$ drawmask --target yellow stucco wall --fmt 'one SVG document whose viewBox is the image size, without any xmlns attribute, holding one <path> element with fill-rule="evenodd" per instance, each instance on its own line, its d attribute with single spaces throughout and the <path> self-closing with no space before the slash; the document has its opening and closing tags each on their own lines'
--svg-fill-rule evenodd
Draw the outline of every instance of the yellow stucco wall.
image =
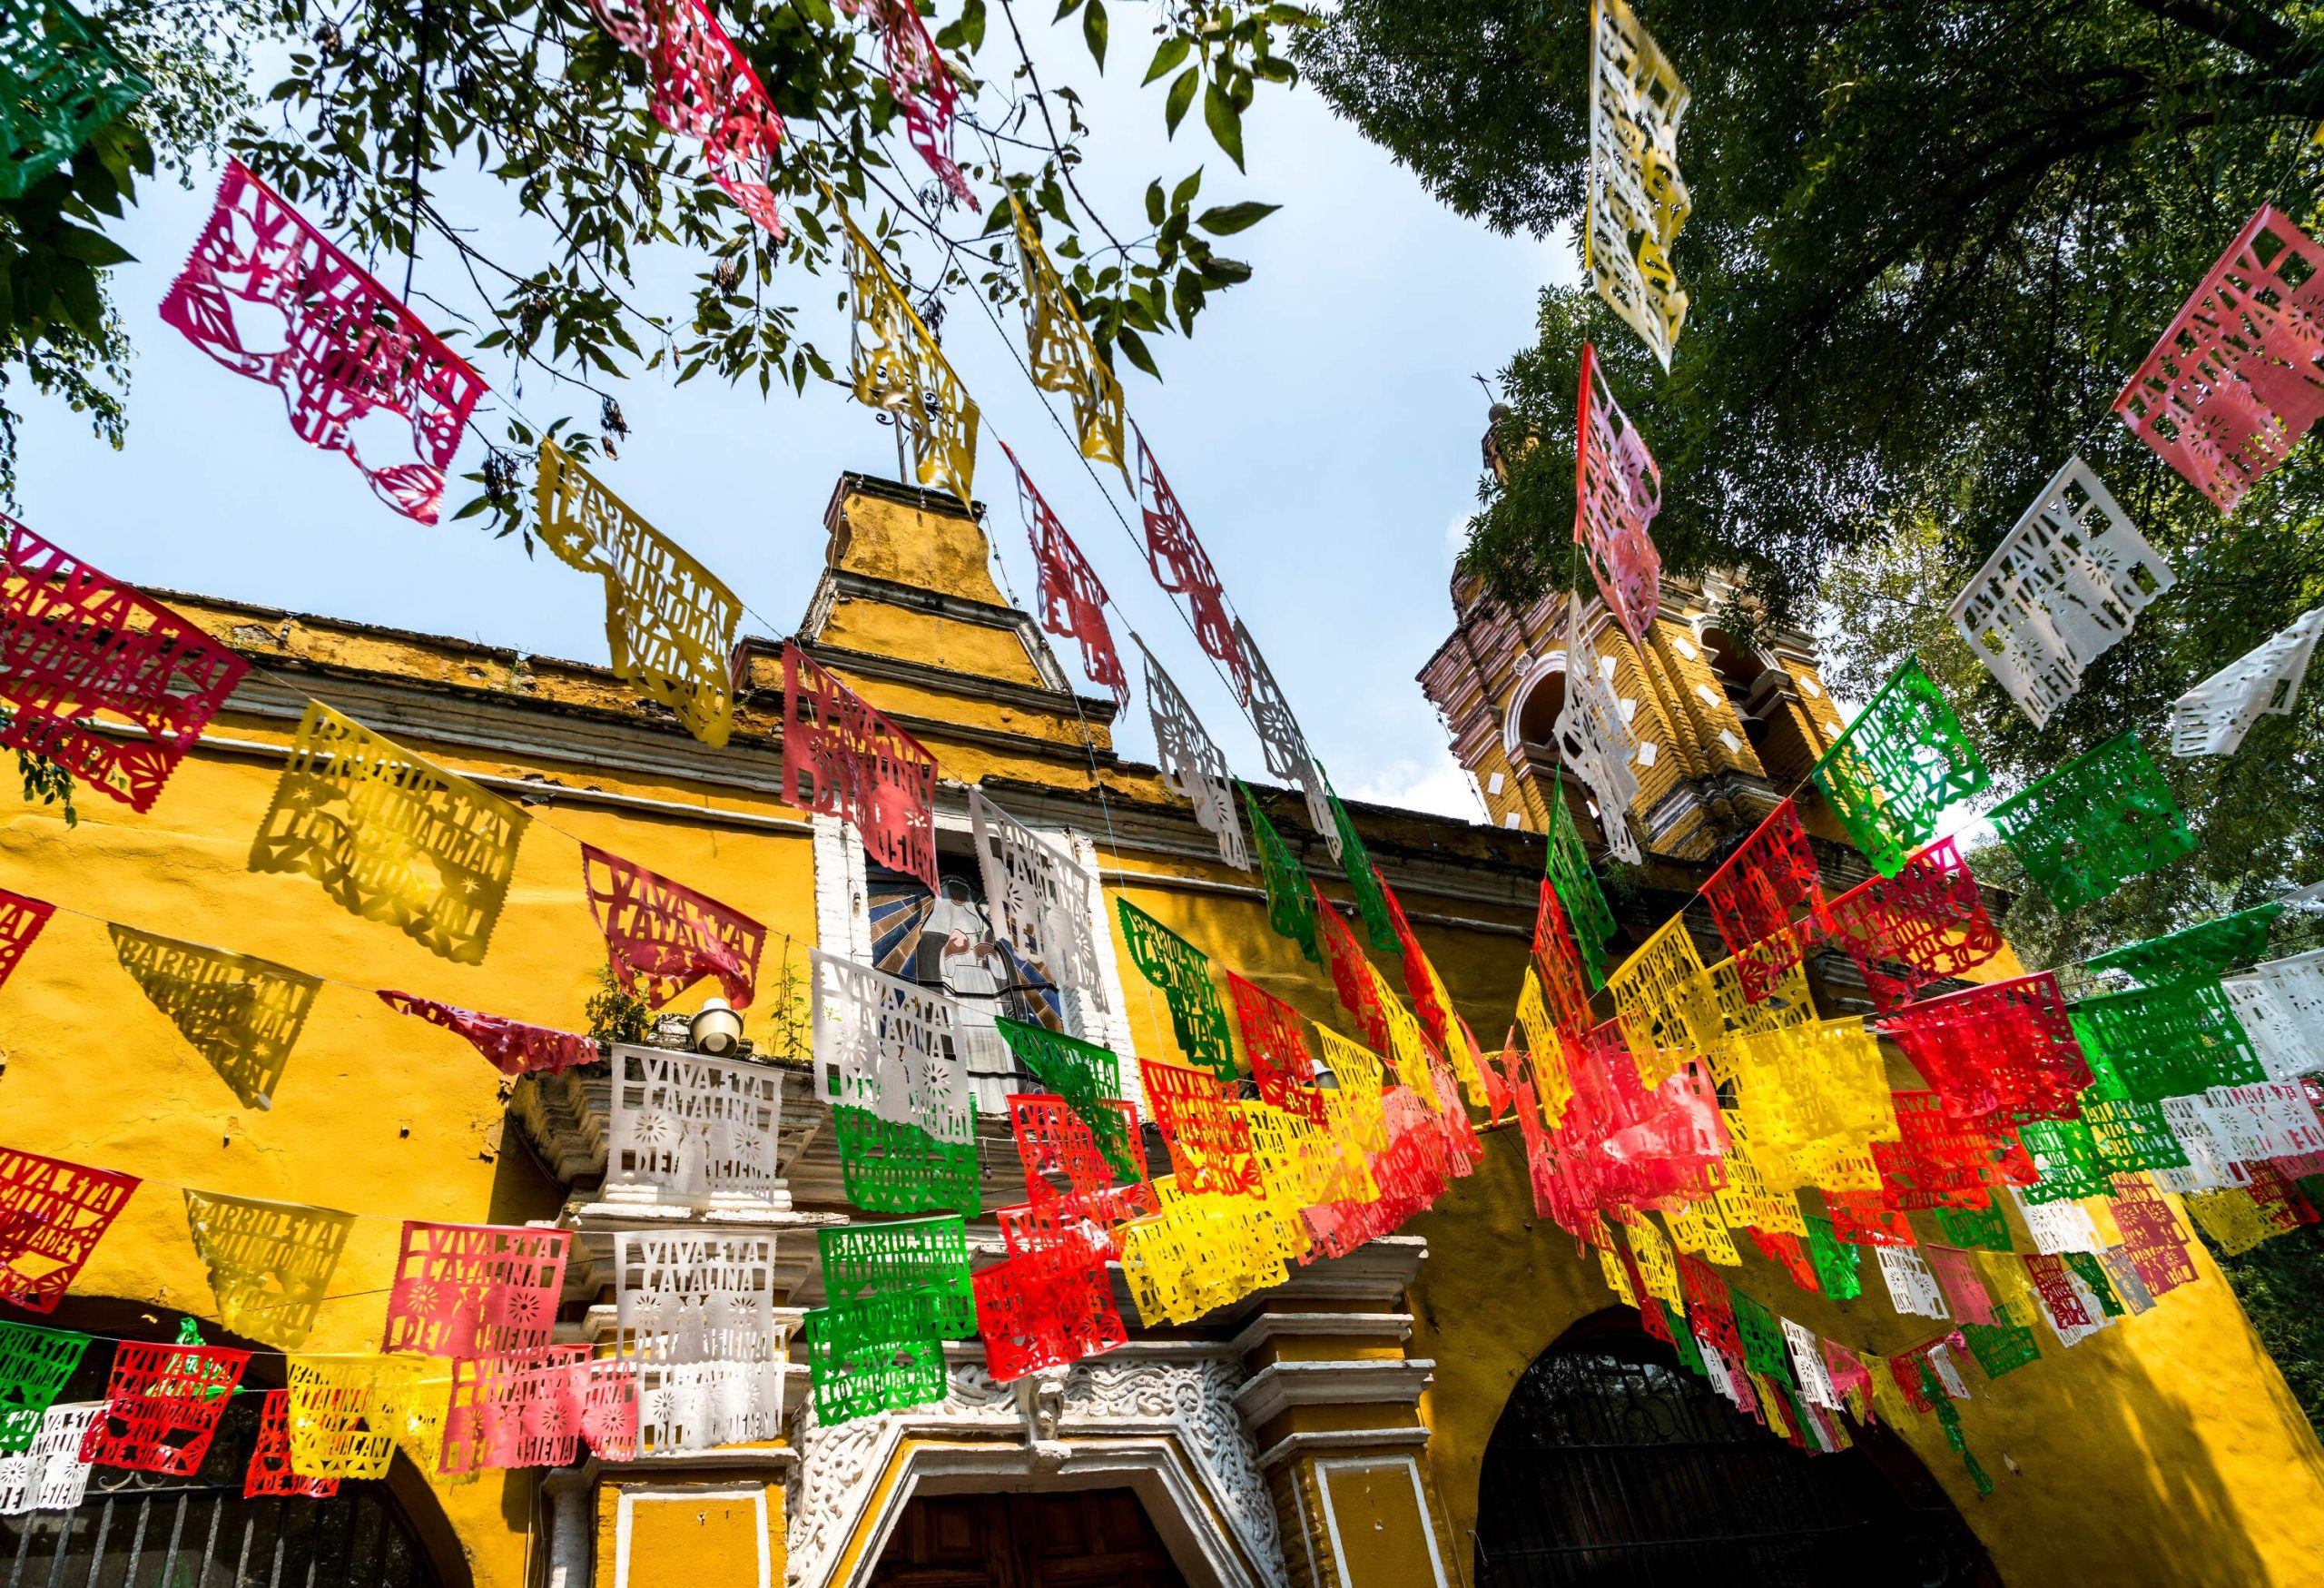
<svg viewBox="0 0 2324 1588">
<path fill-rule="evenodd" d="M 1972 1362 L 1963 1368 L 1975 1398 L 1958 1405 L 1969 1445 L 1995 1480 L 1996 1494 L 1981 1502 L 1932 1417 L 1910 1417 L 1899 1430 L 1986 1545 L 2005 1583 L 2311 1585 L 2324 1581 L 2324 1453 L 2214 1265 L 2199 1255 L 2202 1280 L 2162 1297 L 2158 1307 L 2065 1351 L 2037 1324 L 2044 1356 L 1988 1387 Z M 1414 1355 L 1435 1359 L 1435 1379 L 1423 1405 L 1433 1435 L 1424 1458 L 1462 1539 L 1476 1523 L 1479 1474 L 1500 1408 L 1526 1366 L 1579 1320 L 1616 1304 L 1594 1260 L 1552 1223 L 1534 1218 L 1518 1132 L 1491 1132 L 1486 1163 L 1406 1229 L 1427 1238 L 1431 1254 L 1414 1292 Z M 1749 1248 L 1732 1281 L 1775 1311 L 1843 1343 L 1896 1352 L 1921 1343 L 1937 1326 L 1895 1316 L 1867 1253 L 1865 1296 L 1840 1304 L 1804 1293 Z"/>
<path fill-rule="evenodd" d="M 712 1481 L 608 1484 L 598 1489 L 596 1580 L 601 1588 L 757 1588 L 783 1582 L 784 1490 L 780 1483 Z"/>
<path fill-rule="evenodd" d="M 212 1314 L 175 1186 L 305 1202 L 362 1214 L 309 1347 L 375 1347 L 399 1220 L 517 1221 L 547 1215 L 556 1196 L 519 1150 L 497 1150 L 501 1079 L 457 1037 L 388 1011 L 367 990 L 381 986 L 573 1029 L 603 950 L 581 891 L 577 836 L 720 897 L 770 926 L 769 961 L 814 939 L 813 867 L 805 819 L 772 800 L 669 776 L 626 776 L 599 764 L 500 760 L 405 737 L 450 767 L 671 803 L 685 810 L 615 809 L 554 798 L 524 838 L 507 907 L 484 964 L 458 967 L 337 906 L 308 878 L 252 874 L 247 862 L 280 763 L 212 744 L 189 760 L 149 817 L 89 796 L 74 832 L 51 811 L 0 797 L 0 886 L 172 935 L 263 955 L 347 983 L 324 987 L 269 1112 L 244 1108 L 122 972 L 99 921 L 61 912 L 0 996 L 2 1141 L 141 1174 L 149 1179 L 84 1273 L 77 1292 Z M 2063 1356 L 2054 1351 L 1962 1408 L 1969 1437 L 2001 1488 L 1978 1502 L 1928 1421 L 1902 1430 L 1991 1548 L 2006 1581 L 2324 1583 L 2324 1456 L 2207 1258 L 2203 1283 Z M 1486 1164 L 1409 1227 L 1432 1250 L 1413 1293 L 1413 1355 L 1436 1362 L 1419 1415 L 1433 1431 L 1421 1467 L 1448 1514 L 1439 1537 L 1451 1579 L 1465 1578 L 1480 1463 L 1512 1384 L 1541 1350 L 1610 1298 L 1569 1237 L 1533 1218 L 1517 1133 L 1491 1132 Z M 1210 861 L 1117 852 L 1098 833 L 1101 865 L 1152 877 L 1114 888 L 1216 958 L 1318 1021 L 1349 1030 L 1324 974 L 1270 930 L 1260 900 L 1171 885 L 1187 877 L 1248 890 L 1256 880 Z M 626 695 L 589 671 L 339 626 L 291 623 L 278 660 L 389 673 L 484 701 L 514 692 L 570 712 L 635 713 Z M 1078 790 L 1095 778 L 1075 713 L 864 678 L 874 704 L 1035 741 L 1015 749 L 961 734 L 932 740 L 948 780 L 1012 776 Z M 483 1588 L 522 1588 L 541 1509 L 529 1474 L 434 1489 Z M 999 600 L 963 538 L 917 536 L 921 518 L 879 504 L 854 520 L 846 567 Z M 1436 927 L 1417 929 L 1463 1012 L 1489 1044 L 1506 1028 L 1526 948 L 1523 934 Z M 633 1547 L 702 1565 L 661 1575 L 681 1588 L 713 1588 L 742 1548 L 738 1506 L 679 1503 L 633 1515 Z M 1853 1304 L 1805 1296 L 1754 1257 L 1740 1282 L 1767 1303 L 1835 1337 L 1896 1350 L 1927 1333 L 1890 1313 L 1879 1287 Z M 1176 1057 L 1166 1006 L 1137 975 L 1112 921 L 1137 1052 Z M 926 613 L 850 613 L 849 644 L 905 655 L 934 632 Z M 1454 860 L 1500 840 L 1434 823 L 1380 823 L 1415 851 Z M 1411 912 L 1529 923 L 1530 907 L 1502 910 L 1402 888 Z M 1162 800 L 1150 772 L 1106 769 L 1108 799 Z M 1305 1409 L 1305 1427 L 1384 1425 L 1379 1408 Z M 218 738 L 281 745 L 287 724 L 229 717 Z M 1354 1483 L 1334 1493 L 1383 1524 L 1388 1497 Z M 979 666 L 1000 670 L 1012 638 L 978 629 Z M 221 634 L 251 626 L 251 613 L 188 604 Z M 745 714 L 743 742 L 768 725 L 763 703 Z M 330 673 L 307 686 L 330 699 Z"/>
<path fill-rule="evenodd" d="M 393 929 L 342 911 L 308 877 L 251 873 L 250 847 L 274 791 L 280 763 L 205 748 L 184 762 L 150 815 L 82 792 L 79 826 L 68 832 L 55 809 L 23 804 L 10 778 L 0 812 L 0 886 L 55 902 L 59 910 L 0 995 L 0 1142 L 140 1175 L 145 1180 L 74 1285 L 74 1297 L 115 1297 L 216 1316 L 208 1277 L 191 1247 L 180 1187 L 315 1205 L 359 1215 L 306 1349 L 377 1350 L 401 1219 L 517 1223 L 554 1214 L 559 1197 L 520 1148 L 501 1150 L 502 1079 L 459 1037 L 389 1011 L 368 990 L 385 988 L 575 1030 L 604 951 L 582 889 L 576 835 L 712 893 L 768 924 L 770 967 L 789 933 L 798 949 L 813 941 L 812 853 L 803 820 L 768 804 L 779 832 L 552 803 L 524 833 L 507 904 L 482 965 L 453 965 Z M 98 915 L 173 937 L 261 956 L 336 981 L 322 986 L 268 1111 L 246 1107 L 122 970 Z M 521 1588 L 537 1475 L 492 1473 L 467 1484 L 433 1484 L 481 1588 Z M 568 784 L 704 806 L 738 803 L 680 783 L 625 780 L 599 767 L 498 763 L 410 739 L 409 746 L 456 769 L 516 776 L 540 772 Z M 344 662 L 407 659 L 401 641 L 330 637 Z M 288 724 L 226 719 L 214 731 L 223 740 L 284 744 Z M 251 1380 L 281 1383 L 280 1357 L 253 1365 Z M 496 689 L 503 679 L 469 680 L 448 665 L 446 683 Z"/>
</svg>

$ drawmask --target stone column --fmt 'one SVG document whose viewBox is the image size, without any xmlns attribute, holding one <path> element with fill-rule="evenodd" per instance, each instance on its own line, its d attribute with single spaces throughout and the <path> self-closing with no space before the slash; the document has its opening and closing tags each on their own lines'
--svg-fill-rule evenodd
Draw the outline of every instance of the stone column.
<svg viewBox="0 0 2324 1588">
<path fill-rule="evenodd" d="M 562 1468 L 548 1473 L 543 1485 L 550 1504 L 547 1588 L 591 1588 L 595 1551 L 592 1496 L 596 1481 L 593 1465 Z"/>
</svg>

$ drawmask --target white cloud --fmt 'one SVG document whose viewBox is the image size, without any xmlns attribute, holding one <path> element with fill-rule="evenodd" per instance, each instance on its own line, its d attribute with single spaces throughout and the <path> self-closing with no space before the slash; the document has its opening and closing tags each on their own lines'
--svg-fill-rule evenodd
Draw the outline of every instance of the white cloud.
<svg viewBox="0 0 2324 1588">
<path fill-rule="evenodd" d="M 1469 776 L 1446 749 L 1423 761 L 1399 759 L 1344 792 L 1347 796 L 1365 803 L 1447 816 L 1477 824 L 1486 819 Z"/>
<path fill-rule="evenodd" d="M 1456 563 L 1467 547 L 1470 528 L 1474 515 L 1465 512 L 1454 514 L 1448 523 L 1445 534 L 1445 545 L 1450 563 Z"/>
</svg>

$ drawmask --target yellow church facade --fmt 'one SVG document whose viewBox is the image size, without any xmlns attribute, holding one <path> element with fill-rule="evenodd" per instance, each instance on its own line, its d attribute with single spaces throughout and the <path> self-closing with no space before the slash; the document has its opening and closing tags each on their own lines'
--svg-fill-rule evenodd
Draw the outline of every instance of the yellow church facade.
<svg viewBox="0 0 2324 1588">
<path fill-rule="evenodd" d="M 2014 1373 L 1958 1405 L 1995 1491 L 1980 1498 L 1934 1418 L 1892 1418 L 1837 1455 L 1806 1457 L 1672 1373 L 1571 1237 L 1535 1215 L 1519 1131 L 1487 1128 L 1479 1168 L 1401 1230 L 1187 1325 L 1141 1326 L 1117 1274 L 1128 1343 L 1069 1368 L 995 1384 L 974 1339 L 948 1346 L 943 1401 L 826 1426 L 813 1415 L 799 1321 L 822 1300 L 816 1235 L 848 1218 L 829 1109 L 814 1087 L 803 1001 L 816 949 L 934 981 L 974 973 L 987 908 L 968 802 L 970 788 L 1082 863 L 1104 985 L 1089 1021 L 1119 1054 L 1176 1058 L 1168 1011 L 1134 969 L 1114 908 L 1126 899 L 1238 974 L 1324 1024 L 1345 1026 L 1327 980 L 1272 929 L 1257 878 L 1230 866 L 1154 769 L 1115 755 L 1112 700 L 1080 696 L 1032 617 L 1002 597 L 981 526 L 952 499 L 850 475 L 831 498 L 827 563 L 797 641 L 938 758 L 936 891 L 878 866 L 852 828 L 784 803 L 781 643 L 743 642 L 734 735 L 714 750 L 602 669 L 192 595 L 164 598 L 255 666 L 148 814 L 83 794 L 77 825 L 27 802 L 0 829 L 0 886 L 60 907 L 0 995 L 2 1144 L 139 1176 L 143 1183 L 49 1322 L 105 1339 L 171 1341 L 189 1317 L 205 1341 L 253 1349 L 247 1385 L 281 1386 L 281 1345 L 232 1328 L 189 1235 L 186 1190 L 336 1209 L 354 1217 L 300 1351 L 374 1352 L 405 1219 L 571 1231 L 556 1339 L 600 1346 L 618 1330 L 619 1271 L 644 1241 L 713 1232 L 761 1240 L 789 1354 L 753 1389 L 746 1441 L 445 1479 L 399 1453 L 388 1475 L 321 1498 L 244 1499 L 258 1396 L 239 1396 L 202 1469 L 182 1479 L 97 1469 L 77 1505 L 0 1517 L 7 1583 L 378 1583 L 383 1588 L 935 1588 L 939 1584 L 1415 1588 L 1626 1580 L 1671 1564 L 1739 1581 L 2324 1584 L 2324 1452 L 2211 1262 L 2152 1311 Z M 747 1192 L 695 1193 L 624 1153 L 636 1078 L 696 1053 L 704 982 L 596 1065 L 508 1081 L 453 1033 L 397 1012 L 380 990 L 577 1031 L 605 954 L 582 879 L 585 844 L 703 889 L 768 928 L 741 1068 L 763 1107 L 774 1171 Z M 1507 1026 L 1528 952 L 1551 799 L 1566 797 L 1549 742 L 1562 609 L 1489 614 L 1468 589 L 1457 636 L 1424 678 L 1494 814 L 1493 826 L 1358 805 L 1362 835 L 1468 1021 L 1491 1043 Z M 459 964 L 251 858 L 310 695 L 493 793 L 529 818 L 487 953 Z M 1646 652 L 1600 638 L 1659 754 L 1630 814 L 1651 855 L 1614 904 L 1626 952 L 1687 902 L 1720 840 L 1751 825 L 1840 728 L 1803 641 L 1749 656 L 1679 598 Z M 115 925 L 260 957 L 314 979 L 295 1045 L 269 1089 L 235 1090 L 125 972 Z M 1748 1252 L 1738 1281 L 1830 1338 L 1893 1352 L 1927 1337 L 1872 1297 L 1827 1302 Z M 974 1047 L 984 1208 L 1024 1198 L 1000 1100 L 1018 1080 L 1002 1046 Z M 1295 792 L 1258 790 L 1262 804 L 1327 894 L 1347 890 Z M 1861 985 L 1818 972 L 1827 1014 L 1861 1007 Z M 64 1398 L 100 1395 L 106 1351 L 94 1348 Z M 1002 1250 L 989 1212 L 970 1229 L 980 1263 Z M 1820 1578 L 1783 1573 L 1838 1560 L 1858 1569 Z M 1819 828 L 1837 876 L 1850 858 Z"/>
</svg>

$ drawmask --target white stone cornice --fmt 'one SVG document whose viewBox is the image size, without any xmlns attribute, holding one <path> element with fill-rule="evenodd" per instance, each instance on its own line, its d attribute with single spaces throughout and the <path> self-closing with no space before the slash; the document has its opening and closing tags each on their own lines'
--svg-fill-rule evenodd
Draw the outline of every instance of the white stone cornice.
<svg viewBox="0 0 2324 1588">
<path fill-rule="evenodd" d="M 1279 1361 L 1254 1375 L 1236 1394 L 1236 1403 L 1248 1426 L 1257 1429 L 1292 1406 L 1326 1404 L 1335 1406 L 1417 1406 L 1421 1394 L 1433 1379 L 1433 1359 L 1394 1358 L 1372 1360 Z"/>
<path fill-rule="evenodd" d="M 1271 1471 L 1282 1464 L 1304 1455 L 1351 1449 L 1419 1448 L 1426 1446 L 1432 1431 L 1424 1425 L 1413 1425 L 1384 1428 L 1314 1431 L 1289 1434 L 1261 1452 L 1257 1461 L 1262 1471 Z"/>
<path fill-rule="evenodd" d="M 1254 1317 L 1230 1341 L 1227 1348 L 1239 1356 L 1278 1337 L 1374 1337 L 1392 1336 L 1400 1345 L 1411 1338 L 1413 1319 L 1409 1313 L 1342 1312 L 1262 1312 Z"/>
</svg>

